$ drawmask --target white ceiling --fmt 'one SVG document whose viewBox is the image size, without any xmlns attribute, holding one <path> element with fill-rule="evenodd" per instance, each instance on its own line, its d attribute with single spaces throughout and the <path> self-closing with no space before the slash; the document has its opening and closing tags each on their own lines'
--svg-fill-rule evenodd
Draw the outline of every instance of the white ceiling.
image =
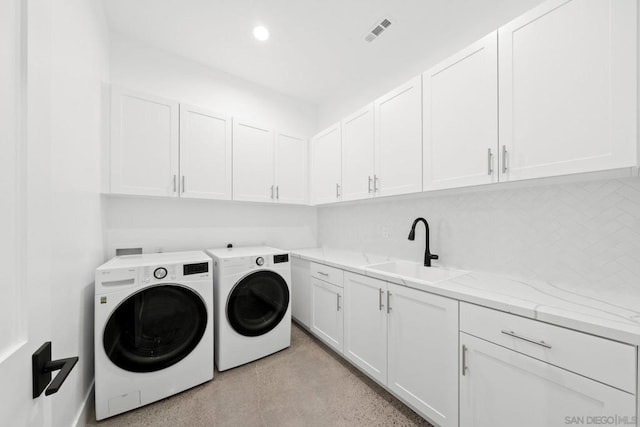
<svg viewBox="0 0 640 427">
<path fill-rule="evenodd" d="M 291 96 L 317 104 L 321 104 L 385 79 L 401 70 L 413 70 L 428 57 L 441 50 L 443 46 L 471 42 L 463 37 L 479 37 L 540 2 L 540 0 L 103 0 L 111 31 L 123 37 L 142 41 Z M 381 17 L 390 17 L 394 24 L 371 44 L 364 41 L 365 34 Z M 271 37 L 266 43 L 253 39 L 252 30 L 258 23 L 270 29 Z"/>
</svg>

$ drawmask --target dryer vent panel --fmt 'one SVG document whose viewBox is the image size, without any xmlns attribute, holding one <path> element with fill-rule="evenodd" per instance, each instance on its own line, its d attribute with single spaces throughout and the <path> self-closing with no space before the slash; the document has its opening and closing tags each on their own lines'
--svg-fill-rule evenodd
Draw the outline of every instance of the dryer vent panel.
<svg viewBox="0 0 640 427">
<path fill-rule="evenodd" d="M 364 38 L 366 42 L 371 42 L 375 40 L 382 35 L 382 33 L 388 29 L 392 24 L 391 18 L 382 18 L 375 24 L 371 27 L 367 33 Z"/>
</svg>

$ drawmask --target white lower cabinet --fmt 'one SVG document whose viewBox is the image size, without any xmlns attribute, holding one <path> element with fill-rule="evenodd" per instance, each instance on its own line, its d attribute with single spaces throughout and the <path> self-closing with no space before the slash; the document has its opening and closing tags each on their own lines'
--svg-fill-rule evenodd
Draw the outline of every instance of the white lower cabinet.
<svg viewBox="0 0 640 427">
<path fill-rule="evenodd" d="M 458 426 L 458 301 L 402 286 L 389 283 L 388 288 L 388 385 L 389 389 L 410 405 L 419 413 L 441 426 Z"/>
<path fill-rule="evenodd" d="M 310 261 L 293 258 L 291 264 L 291 294 L 291 301 L 292 317 L 300 324 L 307 328 L 310 328 L 311 310 L 311 288 Z"/>
<path fill-rule="evenodd" d="M 600 424 L 615 425 L 635 425 L 636 397 L 628 393 L 478 338 L 461 332 L 460 336 L 461 356 L 460 391 L 460 427 L 527 427 Z"/>
<path fill-rule="evenodd" d="M 345 296 L 345 335 L 344 354 L 347 359 L 381 383 L 386 384 L 387 378 L 387 319 L 386 306 L 387 282 L 356 274 L 345 272 L 344 276 Z"/>
<path fill-rule="evenodd" d="M 343 323 L 343 288 L 323 281 L 311 276 L 311 299 L 312 303 L 311 308 L 311 330 L 314 334 L 328 345 L 341 353 L 343 352 L 343 338 L 344 334 Z"/>
</svg>

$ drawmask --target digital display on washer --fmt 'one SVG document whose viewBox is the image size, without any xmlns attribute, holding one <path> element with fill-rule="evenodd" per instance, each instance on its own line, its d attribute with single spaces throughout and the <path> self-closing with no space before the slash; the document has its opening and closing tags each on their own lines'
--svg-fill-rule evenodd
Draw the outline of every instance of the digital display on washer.
<svg viewBox="0 0 640 427">
<path fill-rule="evenodd" d="M 185 264 L 183 267 L 183 275 L 186 276 L 188 275 L 199 274 L 208 272 L 208 265 L 207 261 L 202 263 L 190 264 Z"/>
<path fill-rule="evenodd" d="M 289 261 L 289 257 L 288 254 L 284 254 L 280 255 L 274 255 L 274 264 L 280 263 L 284 263 Z"/>
</svg>

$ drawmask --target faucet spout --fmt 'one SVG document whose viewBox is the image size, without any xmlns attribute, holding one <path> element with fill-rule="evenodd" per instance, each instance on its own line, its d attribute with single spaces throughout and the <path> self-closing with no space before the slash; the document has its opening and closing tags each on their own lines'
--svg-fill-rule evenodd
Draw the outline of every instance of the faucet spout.
<svg viewBox="0 0 640 427">
<path fill-rule="evenodd" d="M 420 217 L 415 219 L 413 223 L 409 234 L 408 239 L 412 241 L 415 240 L 415 231 L 416 225 L 420 222 L 424 223 L 426 232 L 426 246 L 424 258 L 424 267 L 431 267 L 431 260 L 435 260 L 439 259 L 439 256 L 435 254 L 431 254 L 430 249 L 429 241 L 430 235 L 428 222 L 424 218 Z"/>
</svg>

